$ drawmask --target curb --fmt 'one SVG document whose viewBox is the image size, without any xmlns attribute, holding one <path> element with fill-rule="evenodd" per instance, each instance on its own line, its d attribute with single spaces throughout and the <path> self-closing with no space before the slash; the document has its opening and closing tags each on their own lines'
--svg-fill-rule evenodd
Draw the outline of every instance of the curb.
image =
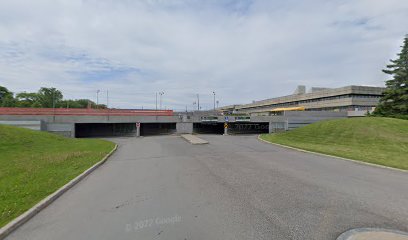
<svg viewBox="0 0 408 240">
<path fill-rule="evenodd" d="M 356 240 L 360 239 L 358 236 L 358 234 L 366 233 L 375 234 L 387 233 L 394 234 L 397 236 L 405 237 L 408 238 L 408 233 L 396 230 L 385 229 L 379 228 L 358 228 L 356 229 L 352 229 L 341 234 L 336 240 Z M 387 239 L 392 240 L 391 238 L 387 238 Z M 365 238 L 360 238 L 363 239 L 367 239 Z M 357 235 L 357 239 L 356 237 Z"/>
<path fill-rule="evenodd" d="M 209 142 L 196 136 L 197 135 L 187 134 L 182 134 L 181 137 L 188 142 L 193 145 L 198 145 L 209 144 Z"/>
<path fill-rule="evenodd" d="M 60 188 L 53 193 L 49 195 L 42 200 L 31 208 L 16 218 L 0 229 L 0 240 L 4 239 L 11 233 L 30 219 L 53 202 L 71 188 L 83 179 L 100 166 L 107 161 L 107 160 L 117 149 L 118 145 L 116 144 L 114 148 L 101 160 L 92 166 Z"/>
<path fill-rule="evenodd" d="M 401 172 L 408 173 L 408 170 L 400 169 L 372 163 L 360 161 L 342 157 L 332 155 L 321 153 L 311 151 L 298 148 L 284 145 L 267 141 L 261 138 L 261 135 L 258 135 L 258 140 L 259 140 L 266 143 L 282 147 L 298 151 L 322 156 L 336 158 L 341 160 L 350 161 L 358 164 L 371 166 L 385 169 L 397 171 Z"/>
</svg>

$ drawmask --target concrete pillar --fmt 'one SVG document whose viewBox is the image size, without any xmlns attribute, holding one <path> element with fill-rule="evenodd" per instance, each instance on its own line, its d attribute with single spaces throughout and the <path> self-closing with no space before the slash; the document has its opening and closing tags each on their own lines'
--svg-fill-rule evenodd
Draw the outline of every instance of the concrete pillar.
<svg viewBox="0 0 408 240">
<path fill-rule="evenodd" d="M 193 132 L 193 123 L 191 122 L 192 123 L 184 122 L 177 122 L 176 125 L 176 130 L 177 134 L 192 134 Z"/>
<path fill-rule="evenodd" d="M 226 123 L 228 122 L 224 123 L 224 134 L 222 135 L 228 135 L 228 123 Z"/>
<path fill-rule="evenodd" d="M 140 137 L 140 130 L 141 124 L 140 123 L 136 123 L 136 137 Z"/>
</svg>

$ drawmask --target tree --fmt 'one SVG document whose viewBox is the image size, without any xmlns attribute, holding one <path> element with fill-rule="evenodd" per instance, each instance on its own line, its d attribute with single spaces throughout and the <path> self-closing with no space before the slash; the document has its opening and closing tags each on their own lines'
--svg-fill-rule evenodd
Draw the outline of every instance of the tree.
<svg viewBox="0 0 408 240">
<path fill-rule="evenodd" d="M 16 101 L 14 98 L 14 97 L 13 93 L 9 91 L 6 87 L 0 86 L 0 107 L 14 107 L 16 102 Z"/>
<path fill-rule="evenodd" d="M 397 59 L 391 60 L 391 64 L 387 65 L 387 69 L 383 70 L 383 72 L 392 76 L 392 79 L 386 81 L 386 90 L 384 91 L 384 95 L 380 100 L 379 104 L 375 110 L 374 115 L 383 116 L 397 117 L 401 117 L 406 118 L 408 115 L 408 35 L 405 35 L 404 41 L 401 52 L 398 55 Z"/>
<path fill-rule="evenodd" d="M 40 105 L 41 107 L 41 104 L 39 102 L 39 97 L 37 93 L 31 93 L 21 92 L 23 93 L 18 93 L 16 96 L 17 103 L 16 104 L 17 107 L 34 107 Z"/>
<path fill-rule="evenodd" d="M 88 99 L 76 99 L 78 100 L 74 100 L 82 107 L 79 108 L 87 108 L 89 104 L 92 106 L 96 104 L 92 101 Z"/>
<path fill-rule="evenodd" d="M 41 105 L 41 107 L 46 108 L 51 108 L 56 107 L 59 102 L 63 99 L 63 96 L 61 92 L 55 88 L 48 88 L 42 87 L 38 92 L 38 101 Z"/>
<path fill-rule="evenodd" d="M 18 93 L 14 98 L 14 94 L 4 87 L 0 86 L 0 107 L 15 107 L 38 108 L 89 108 L 87 107 L 102 109 L 107 109 L 106 105 L 102 104 L 96 105 L 96 103 L 88 99 L 79 99 L 73 100 L 69 99 L 63 100 L 63 95 L 60 91 L 55 88 L 48 88 L 42 87 L 37 93 L 33 92 L 26 92 Z"/>
</svg>

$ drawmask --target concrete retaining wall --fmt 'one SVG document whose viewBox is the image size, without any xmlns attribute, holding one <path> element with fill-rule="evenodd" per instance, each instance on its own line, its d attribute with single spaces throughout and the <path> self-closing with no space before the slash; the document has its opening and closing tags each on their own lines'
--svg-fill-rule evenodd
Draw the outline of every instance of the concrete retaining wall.
<svg viewBox="0 0 408 240">
<path fill-rule="evenodd" d="M 37 131 L 44 130 L 45 130 L 45 126 L 44 122 L 40 121 L 14 121 L 8 120 L 10 121 L 0 121 L 0 125 L 1 124 L 20 127 L 29 129 L 34 130 L 39 130 Z"/>
<path fill-rule="evenodd" d="M 189 134 L 193 133 L 193 123 L 189 123 L 183 122 L 185 123 L 176 123 L 176 128 L 177 134 Z"/>
</svg>

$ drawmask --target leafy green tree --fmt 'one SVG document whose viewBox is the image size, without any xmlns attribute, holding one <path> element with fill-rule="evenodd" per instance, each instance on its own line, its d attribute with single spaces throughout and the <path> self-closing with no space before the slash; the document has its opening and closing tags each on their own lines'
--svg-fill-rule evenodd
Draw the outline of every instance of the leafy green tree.
<svg viewBox="0 0 408 240">
<path fill-rule="evenodd" d="M 14 107 L 16 103 L 16 101 L 14 98 L 14 94 L 7 89 L 6 87 L 0 86 L 0 107 Z"/>
<path fill-rule="evenodd" d="M 78 100 L 74 100 L 82 107 L 79 108 L 87 108 L 89 104 L 92 106 L 97 105 L 94 102 L 88 99 L 76 99 Z"/>
<path fill-rule="evenodd" d="M 391 60 L 391 64 L 387 65 L 387 69 L 383 70 L 383 72 L 392 76 L 392 79 L 386 81 L 386 89 L 383 96 L 380 100 L 380 102 L 375 111 L 374 115 L 380 116 L 384 116 L 397 117 L 407 118 L 408 112 L 408 35 L 405 36 L 401 52 L 398 55 L 397 59 Z"/>
<path fill-rule="evenodd" d="M 39 102 L 39 97 L 37 93 L 28 93 L 24 92 L 22 93 L 18 93 L 16 96 L 17 103 L 16 104 L 17 107 L 32 107 L 36 105 L 39 106 L 37 105 L 41 106 L 41 104 Z M 36 103 L 38 104 L 35 104 Z"/>
<path fill-rule="evenodd" d="M 14 94 L 4 87 L 0 86 L 0 107 L 17 107 L 40 108 L 53 108 L 51 107 L 60 108 L 88 108 L 89 105 L 92 108 L 106 109 L 106 105 L 102 104 L 96 105 L 96 103 L 88 99 L 78 99 L 74 100 L 68 99 L 64 100 L 62 92 L 54 88 L 47 88 L 43 87 L 36 93 L 27 92 L 17 93 L 14 99 Z"/>
<path fill-rule="evenodd" d="M 60 91 L 55 88 L 48 88 L 42 87 L 38 92 L 38 101 L 41 105 L 41 107 L 48 108 L 50 108 L 57 107 L 58 103 L 63 100 L 63 95 Z"/>
<path fill-rule="evenodd" d="M 6 87 L 0 86 L 0 102 L 8 95 L 12 95 L 12 94 Z"/>
</svg>

